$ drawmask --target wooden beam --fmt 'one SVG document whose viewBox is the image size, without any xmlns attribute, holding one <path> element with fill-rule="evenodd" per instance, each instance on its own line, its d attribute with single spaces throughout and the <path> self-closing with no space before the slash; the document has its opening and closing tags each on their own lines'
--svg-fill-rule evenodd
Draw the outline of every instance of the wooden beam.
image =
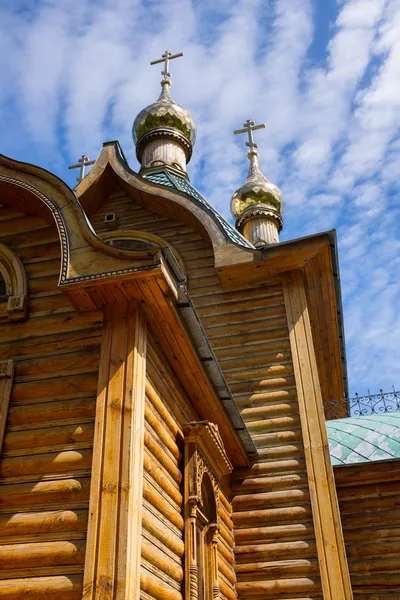
<svg viewBox="0 0 400 600">
<path fill-rule="evenodd" d="M 104 331 L 101 352 L 90 499 L 89 519 L 83 595 L 84 600 L 126 600 L 140 597 L 140 573 L 143 484 L 146 329 L 146 322 L 138 304 L 132 301 L 124 304 L 104 306 Z"/>
<path fill-rule="evenodd" d="M 353 596 L 350 581 L 333 473 L 330 457 L 318 372 L 312 335 L 303 274 L 301 271 L 292 271 L 284 276 L 283 284 L 297 392 L 312 509 L 324 600 L 351 600 Z"/>
<path fill-rule="evenodd" d="M 1 453 L 8 412 L 9 403 L 11 394 L 15 368 L 15 364 L 13 360 L 10 359 L 6 360 L 0 361 L 0 455 Z"/>
</svg>

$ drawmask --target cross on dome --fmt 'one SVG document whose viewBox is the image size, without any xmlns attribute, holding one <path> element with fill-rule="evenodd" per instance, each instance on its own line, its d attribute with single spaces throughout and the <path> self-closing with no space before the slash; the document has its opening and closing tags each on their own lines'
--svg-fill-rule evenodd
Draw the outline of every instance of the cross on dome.
<svg viewBox="0 0 400 600">
<path fill-rule="evenodd" d="M 176 58 L 185 56 L 183 54 L 183 53 L 172 54 L 172 52 L 168 50 L 166 50 L 162 55 L 161 59 L 158 59 L 150 62 L 150 65 L 158 64 L 164 62 L 164 69 L 161 73 L 163 76 L 163 78 L 168 81 L 171 76 L 169 72 L 169 61 Z"/>
<path fill-rule="evenodd" d="M 72 169 L 80 168 L 79 177 L 77 177 L 78 184 L 82 181 L 85 176 L 85 167 L 88 166 L 92 165 L 96 162 L 94 160 L 90 161 L 87 155 L 83 154 L 79 160 L 78 158 L 78 163 L 73 165 L 71 165 L 67 168 Z"/>
<path fill-rule="evenodd" d="M 258 145 L 254 142 L 253 131 L 265 128 L 267 126 L 264 124 L 255 125 L 254 121 L 248 119 L 243 126 L 244 128 L 239 130 L 235 130 L 233 134 L 237 134 L 248 133 L 248 142 L 246 142 L 246 146 L 250 147 L 249 153 L 257 153 Z"/>
</svg>

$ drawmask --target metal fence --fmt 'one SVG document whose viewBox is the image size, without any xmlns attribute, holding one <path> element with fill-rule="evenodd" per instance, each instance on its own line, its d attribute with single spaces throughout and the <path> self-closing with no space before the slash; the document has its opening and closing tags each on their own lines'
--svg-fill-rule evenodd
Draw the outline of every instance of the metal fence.
<svg viewBox="0 0 400 600">
<path fill-rule="evenodd" d="M 330 400 L 325 403 L 326 414 L 329 419 L 342 417 L 346 416 L 343 412 L 343 408 L 347 404 L 346 408 L 347 416 L 355 417 L 377 414 L 379 415 L 396 412 L 400 412 L 400 391 L 396 391 L 393 386 L 393 391 L 385 392 L 381 389 L 379 394 L 360 396 L 356 393 L 355 396 L 346 400 Z"/>
</svg>

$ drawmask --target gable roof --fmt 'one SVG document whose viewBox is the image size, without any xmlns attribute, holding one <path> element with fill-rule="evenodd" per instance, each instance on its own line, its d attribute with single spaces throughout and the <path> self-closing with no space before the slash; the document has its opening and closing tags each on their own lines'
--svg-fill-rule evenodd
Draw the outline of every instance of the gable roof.
<svg viewBox="0 0 400 600">
<path fill-rule="evenodd" d="M 354 418 L 354 417 L 327 421 L 328 438 L 332 462 L 333 466 L 338 465 L 369 462 L 393 459 L 400 459 L 400 413 L 391 413 L 393 414 L 371 415 Z"/>
</svg>

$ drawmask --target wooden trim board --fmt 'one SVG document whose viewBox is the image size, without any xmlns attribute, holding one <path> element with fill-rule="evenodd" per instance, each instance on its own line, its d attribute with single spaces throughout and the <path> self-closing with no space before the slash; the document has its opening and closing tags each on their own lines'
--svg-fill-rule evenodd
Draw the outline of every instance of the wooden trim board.
<svg viewBox="0 0 400 600">
<path fill-rule="evenodd" d="M 101 349 L 93 460 L 83 598 L 85 600 L 125 600 L 139 597 L 140 591 L 141 529 L 142 520 L 145 388 L 146 322 L 138 304 L 133 301 L 125 304 L 104 306 L 104 331 Z"/>
<path fill-rule="evenodd" d="M 349 600 L 353 598 L 334 479 L 330 456 L 317 366 L 307 303 L 303 273 L 297 270 L 287 273 L 283 279 L 283 286 L 296 384 L 311 502 L 323 593 L 324 600 Z"/>
</svg>

